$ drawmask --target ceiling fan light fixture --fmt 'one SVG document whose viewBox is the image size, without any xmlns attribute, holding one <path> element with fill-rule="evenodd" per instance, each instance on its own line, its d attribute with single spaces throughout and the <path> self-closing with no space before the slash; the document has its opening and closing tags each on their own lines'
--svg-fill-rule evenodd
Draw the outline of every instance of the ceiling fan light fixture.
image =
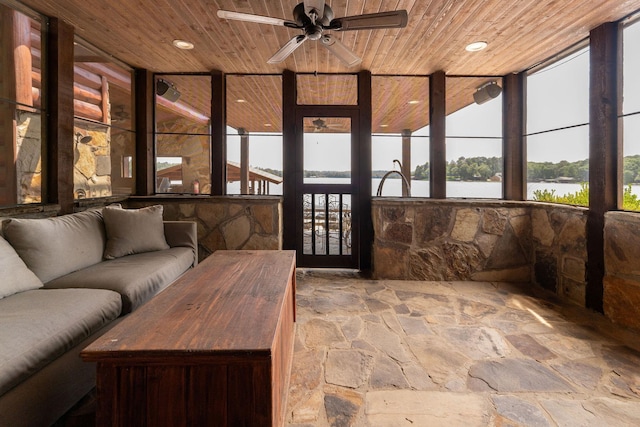
<svg viewBox="0 0 640 427">
<path fill-rule="evenodd" d="M 467 45 L 465 48 L 466 51 L 471 52 L 475 52 L 483 50 L 488 46 L 488 43 L 484 41 L 477 41 Z"/>
<path fill-rule="evenodd" d="M 190 50 L 194 48 L 194 44 L 188 41 L 179 39 L 175 39 L 172 43 L 176 48 L 183 50 Z"/>
</svg>

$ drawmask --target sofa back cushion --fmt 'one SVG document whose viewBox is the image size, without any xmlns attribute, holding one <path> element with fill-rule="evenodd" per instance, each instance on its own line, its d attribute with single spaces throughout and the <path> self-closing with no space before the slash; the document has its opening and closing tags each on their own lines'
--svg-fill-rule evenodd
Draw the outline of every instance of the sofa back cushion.
<svg viewBox="0 0 640 427">
<path fill-rule="evenodd" d="M 38 277 L 44 283 L 64 275 L 95 264 L 102 261 L 106 238 L 101 210 L 89 210 L 83 212 L 43 219 L 11 219 L 3 222 L 3 232 L 6 239 L 13 247 L 25 263 Z"/>
<path fill-rule="evenodd" d="M 113 259 L 132 254 L 170 249 L 164 234 L 163 211 L 162 204 L 138 209 L 125 209 L 106 207 L 103 212 L 107 241 L 104 255 L 104 259 Z"/>
<path fill-rule="evenodd" d="M 4 238 L 0 237 L 0 299 L 24 291 L 37 289 L 43 286 L 41 280 L 31 271 L 27 267 L 14 249 Z"/>
</svg>

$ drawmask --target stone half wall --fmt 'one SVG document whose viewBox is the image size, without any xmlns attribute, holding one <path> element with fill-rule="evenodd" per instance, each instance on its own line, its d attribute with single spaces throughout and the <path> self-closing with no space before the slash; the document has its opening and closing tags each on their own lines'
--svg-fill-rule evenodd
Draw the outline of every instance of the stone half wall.
<svg viewBox="0 0 640 427">
<path fill-rule="evenodd" d="M 605 316 L 615 323 L 640 331 L 640 214 L 627 212 L 610 212 L 605 215 L 605 229 L 604 233 L 605 245 L 605 259 L 604 296 L 603 300 Z"/>
<path fill-rule="evenodd" d="M 373 249 L 373 273 L 376 278 L 411 280 L 457 280 L 531 282 L 538 284 L 566 299 L 584 306 L 586 251 L 586 209 L 529 202 L 435 200 L 412 198 L 378 198 L 373 201 L 374 242 Z"/>
<path fill-rule="evenodd" d="M 257 249 L 275 250 L 282 249 L 282 201 L 280 197 L 272 196 L 205 196 L 201 198 L 187 197 L 155 198 L 137 198 L 129 199 L 126 203 L 126 208 L 137 208 L 159 204 L 164 206 L 164 220 L 185 220 L 197 222 L 199 255 L 200 261 L 217 250 L 246 249 L 244 250 Z"/>
</svg>

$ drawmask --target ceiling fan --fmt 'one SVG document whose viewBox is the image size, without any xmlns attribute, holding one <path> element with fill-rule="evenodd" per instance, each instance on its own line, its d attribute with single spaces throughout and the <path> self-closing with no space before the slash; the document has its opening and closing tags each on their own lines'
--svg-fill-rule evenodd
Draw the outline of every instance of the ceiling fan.
<svg viewBox="0 0 640 427">
<path fill-rule="evenodd" d="M 362 60 L 338 39 L 329 34 L 322 34 L 326 30 L 340 31 L 397 28 L 403 28 L 407 25 L 408 17 L 406 10 L 402 10 L 356 15 L 339 18 L 335 18 L 331 7 L 322 0 L 305 0 L 293 9 L 294 21 L 264 16 L 221 10 L 217 12 L 218 18 L 281 26 L 302 30 L 303 34 L 294 37 L 277 51 L 267 62 L 272 64 L 282 62 L 301 45 L 307 40 L 317 40 L 348 67 L 356 65 Z"/>
<path fill-rule="evenodd" d="M 314 132 L 320 132 L 327 131 L 330 129 L 340 129 L 344 128 L 344 125 L 339 123 L 328 123 L 321 118 L 317 118 L 310 123 L 312 124 L 307 127 Z"/>
</svg>

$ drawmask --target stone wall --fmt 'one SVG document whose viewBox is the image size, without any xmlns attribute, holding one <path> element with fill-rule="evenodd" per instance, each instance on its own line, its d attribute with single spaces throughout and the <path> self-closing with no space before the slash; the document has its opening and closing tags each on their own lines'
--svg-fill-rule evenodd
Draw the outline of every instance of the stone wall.
<svg viewBox="0 0 640 427">
<path fill-rule="evenodd" d="M 433 200 L 413 198 L 383 198 L 373 200 L 374 243 L 373 250 L 374 276 L 378 278 L 414 280 L 462 280 L 528 282 L 536 283 L 566 299 L 584 306 L 585 298 L 586 234 L 586 209 L 559 205 L 526 202 Z"/>
<path fill-rule="evenodd" d="M 111 131 L 109 127 L 101 126 L 94 129 L 85 129 L 77 127 L 74 130 L 74 199 L 78 199 L 108 197 L 112 195 L 111 176 Z M 82 136 L 91 136 L 91 141 L 84 143 L 79 141 L 78 133 Z"/>
<path fill-rule="evenodd" d="M 587 259 L 586 240 L 586 224 L 588 209 L 554 204 L 532 203 L 530 205 L 532 231 L 534 268 L 534 282 L 562 297 L 580 305 L 585 306 L 586 266 Z"/>
<path fill-rule="evenodd" d="M 638 330 L 640 330 L 640 217 L 637 213 L 621 212 L 608 212 L 605 217 L 605 266 L 604 289 L 604 315 L 615 323 Z"/>
<path fill-rule="evenodd" d="M 22 110 L 17 110 L 16 135 L 16 172 L 18 188 L 17 189 L 17 200 L 18 204 L 40 203 L 42 199 L 41 197 L 42 187 L 42 153 L 41 114 Z"/>
<path fill-rule="evenodd" d="M 129 199 L 126 203 L 126 208 L 136 208 L 158 204 L 164 205 L 164 220 L 183 220 L 196 221 L 198 226 L 199 257 L 201 261 L 216 250 L 233 249 L 260 249 L 275 250 L 282 249 L 282 201 L 280 197 L 268 196 L 228 196 L 193 198 L 195 197 L 174 197 L 168 198 L 137 198 Z"/>
</svg>

